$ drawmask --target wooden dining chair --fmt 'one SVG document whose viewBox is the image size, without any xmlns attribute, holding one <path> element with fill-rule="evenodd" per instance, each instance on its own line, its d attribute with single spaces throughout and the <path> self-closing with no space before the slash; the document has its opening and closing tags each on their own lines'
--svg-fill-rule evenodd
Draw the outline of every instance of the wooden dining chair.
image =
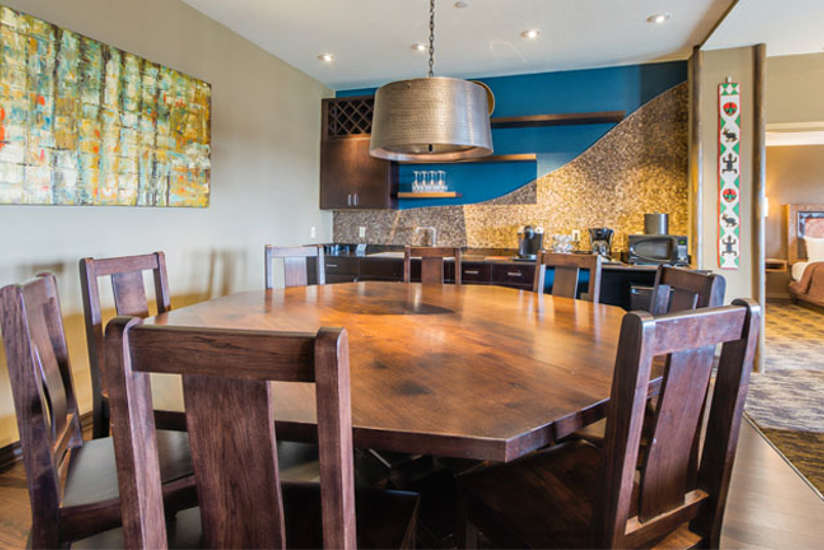
<svg viewBox="0 0 824 550">
<path fill-rule="evenodd" d="M 546 271 L 546 267 L 552 267 L 554 271 L 554 277 L 552 287 L 552 295 L 577 299 L 581 270 L 586 269 L 589 273 L 589 280 L 586 292 L 580 297 L 599 304 L 602 270 L 602 256 L 594 254 L 564 254 L 547 252 L 542 250 L 538 255 L 533 290 L 539 293 L 544 293 Z"/>
<path fill-rule="evenodd" d="M 753 300 L 737 300 L 730 306 L 654 316 L 644 312 L 630 312 L 623 318 L 611 392 L 607 408 L 607 439 L 602 449 L 581 440 L 565 443 L 507 465 L 497 466 L 459 478 L 461 500 L 459 532 L 463 546 L 473 545 L 477 527 L 499 547 L 569 548 L 718 547 L 724 511 L 746 393 L 756 347 L 761 311 Z M 642 466 L 637 474 L 642 426 L 653 357 L 666 355 L 667 363 L 653 434 Z M 700 420 L 717 344 L 723 344 L 707 424 Z M 700 463 L 693 460 L 690 453 L 695 437 L 703 431 L 705 438 Z"/>
<path fill-rule="evenodd" d="M 692 310 L 703 307 L 716 307 L 723 304 L 726 284 L 722 275 L 677 267 L 665 266 L 659 266 L 656 275 L 651 304 L 651 313 L 658 315 L 663 313 Z"/>
<path fill-rule="evenodd" d="M 0 319 L 15 406 L 32 513 L 31 546 L 35 548 L 57 548 L 76 540 L 120 525 L 121 519 L 115 456 L 111 437 L 84 442 L 64 332 L 55 278 L 50 274 L 41 274 L 34 280 L 21 285 L 9 285 L 0 290 Z M 187 437 L 181 432 L 157 431 L 158 472 L 158 499 L 165 500 L 171 512 L 195 500 L 194 481 Z"/>
<path fill-rule="evenodd" d="M 81 259 L 79 263 L 88 351 L 92 386 L 93 414 L 93 437 L 106 437 L 109 433 L 109 411 L 107 394 L 102 383 L 102 371 L 105 366 L 102 313 L 102 306 L 98 281 L 99 277 L 110 277 L 112 286 L 115 310 L 117 314 L 143 317 L 149 317 L 149 306 L 143 280 L 143 271 L 152 271 L 154 282 L 157 314 L 170 311 L 171 305 L 164 252 L 155 252 L 150 254 L 99 259 L 89 257 Z M 160 422 L 162 427 L 183 428 L 170 423 Z"/>
<path fill-rule="evenodd" d="M 364 489 L 355 491 L 354 483 L 348 338 L 345 329 L 322 328 L 315 334 L 172 327 L 142 324 L 141 319 L 118 317 L 107 326 L 107 357 L 106 382 L 111 391 L 113 429 L 123 504 L 123 530 L 98 537 L 101 546 L 123 544 L 130 548 L 164 548 L 175 545 L 179 539 L 198 540 L 206 548 L 354 548 L 358 546 L 413 548 L 418 499 L 415 493 Z M 164 525 L 164 511 L 159 495 L 159 471 L 149 372 L 182 374 L 186 414 L 199 500 L 199 521 L 176 522 L 167 530 Z M 271 381 L 314 383 L 317 408 L 317 436 L 320 449 L 320 483 L 280 483 L 274 417 L 279 404 L 272 398 Z M 198 529 L 202 535 L 183 532 L 188 526 Z M 191 520 L 191 514 L 178 514 Z"/>
<path fill-rule="evenodd" d="M 315 270 L 317 285 L 325 285 L 325 271 L 324 252 L 322 246 L 295 247 L 274 247 L 270 245 L 265 245 L 265 289 L 274 289 L 274 281 L 273 260 L 280 257 L 283 261 L 284 271 L 284 281 L 285 287 L 300 286 L 308 286 L 308 258 L 316 258 Z"/>
<path fill-rule="evenodd" d="M 444 284 L 444 260 L 447 258 L 455 258 L 455 284 L 461 285 L 461 273 L 462 251 L 460 248 L 442 247 L 414 247 L 406 246 L 404 250 L 404 282 L 411 282 L 411 259 L 414 257 L 421 257 L 421 282 L 425 284 Z"/>
<path fill-rule="evenodd" d="M 723 305 L 725 296 L 725 279 L 722 275 L 668 266 L 659 266 L 657 270 L 650 308 L 652 314 L 657 315 L 672 312 L 688 311 L 705 307 L 717 307 Z M 599 445 L 603 444 L 606 426 L 602 420 L 577 431 L 572 437 L 581 437 Z M 648 402 L 647 417 L 654 416 L 654 409 L 657 405 L 657 399 L 653 398 Z M 644 443 L 649 439 L 651 426 L 647 420 L 644 431 Z M 697 453 L 697 443 L 695 451 Z"/>
</svg>

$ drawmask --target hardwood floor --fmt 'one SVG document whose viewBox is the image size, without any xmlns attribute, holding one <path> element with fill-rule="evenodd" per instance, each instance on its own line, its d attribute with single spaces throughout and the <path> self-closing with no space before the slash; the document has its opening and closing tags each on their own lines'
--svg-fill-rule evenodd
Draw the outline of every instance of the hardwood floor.
<svg viewBox="0 0 824 550">
<path fill-rule="evenodd" d="M 820 548 L 824 535 L 824 502 L 766 441 L 749 422 L 743 422 L 738 453 L 734 469 L 722 538 L 722 548 Z M 30 523 L 30 510 L 22 462 L 0 474 L 0 548 L 21 548 L 25 545 Z"/>
</svg>

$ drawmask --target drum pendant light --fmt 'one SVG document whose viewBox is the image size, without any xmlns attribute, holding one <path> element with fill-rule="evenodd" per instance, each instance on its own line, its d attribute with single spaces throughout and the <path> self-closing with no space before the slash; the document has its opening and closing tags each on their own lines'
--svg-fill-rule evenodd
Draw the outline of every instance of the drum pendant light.
<svg viewBox="0 0 824 550">
<path fill-rule="evenodd" d="M 462 79 L 433 76 L 434 56 L 434 18 L 435 0 L 430 0 L 429 69 L 428 77 L 392 82 L 378 89 L 375 96 L 370 149 L 370 156 L 389 160 L 413 162 L 428 162 L 451 161 L 489 156 L 493 152 L 488 105 L 487 92 L 481 85 Z"/>
</svg>

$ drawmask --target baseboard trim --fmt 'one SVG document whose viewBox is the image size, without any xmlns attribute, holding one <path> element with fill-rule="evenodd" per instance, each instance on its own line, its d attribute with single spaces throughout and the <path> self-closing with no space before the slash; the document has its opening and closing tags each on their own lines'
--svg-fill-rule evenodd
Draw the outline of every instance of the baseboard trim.
<svg viewBox="0 0 824 550">
<path fill-rule="evenodd" d="M 22 448 L 20 442 L 17 441 L 0 448 L 0 472 L 4 472 L 22 460 Z M 92 412 L 87 412 L 80 416 L 81 429 L 84 432 L 90 431 L 93 424 Z"/>
</svg>

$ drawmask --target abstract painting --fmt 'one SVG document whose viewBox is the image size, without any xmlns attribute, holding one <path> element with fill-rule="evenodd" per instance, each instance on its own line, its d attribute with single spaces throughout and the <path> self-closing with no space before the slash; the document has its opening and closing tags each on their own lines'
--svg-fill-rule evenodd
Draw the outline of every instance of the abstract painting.
<svg viewBox="0 0 824 550">
<path fill-rule="evenodd" d="M 0 6 L 0 204 L 157 206 L 162 207 L 208 207 L 210 194 L 211 148 L 210 123 L 211 88 L 208 83 L 28 15 Z"/>
</svg>

